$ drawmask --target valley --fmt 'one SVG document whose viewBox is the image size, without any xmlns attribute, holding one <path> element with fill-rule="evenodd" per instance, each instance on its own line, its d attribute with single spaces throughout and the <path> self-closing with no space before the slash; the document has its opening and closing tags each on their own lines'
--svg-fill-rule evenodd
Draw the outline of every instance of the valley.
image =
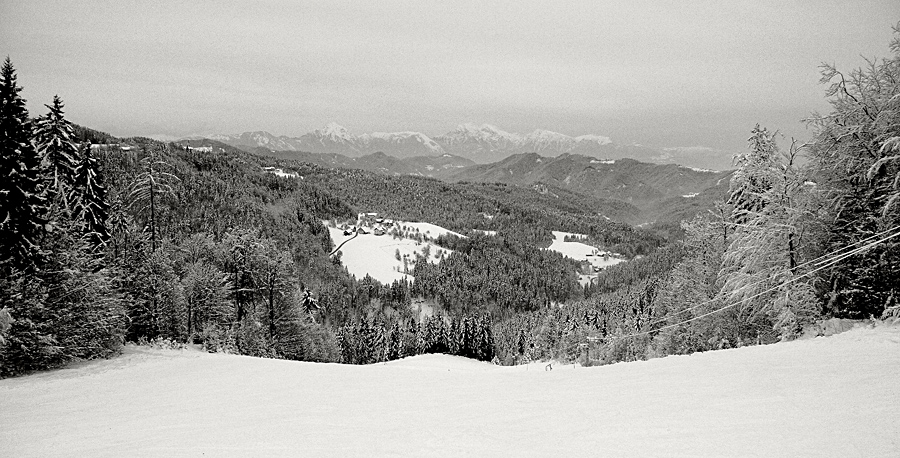
<svg viewBox="0 0 900 458">
<path fill-rule="evenodd" d="M 331 239 L 336 248 L 330 256 L 337 256 L 350 274 L 360 279 L 368 276 L 384 284 L 390 284 L 399 280 L 412 281 L 416 263 L 424 260 L 436 265 L 453 251 L 434 244 L 439 237 L 452 236 L 466 238 L 462 235 L 431 223 L 385 220 L 381 218 L 375 221 L 377 214 L 371 214 L 366 222 L 366 213 L 361 213 L 356 221 L 339 223 L 332 221 L 326 221 Z M 554 240 L 547 249 L 561 254 L 579 263 L 579 283 L 583 286 L 590 283 L 602 269 L 626 261 L 619 254 L 607 252 L 585 243 L 587 235 L 553 231 Z M 487 233 L 489 237 L 497 233 Z"/>
<path fill-rule="evenodd" d="M 628 159 L 599 159 L 583 155 L 564 153 L 558 156 L 544 156 L 534 153 L 512 155 L 494 163 L 478 164 L 458 156 L 447 154 L 439 156 L 420 156 L 403 159 L 379 152 L 358 157 L 351 157 L 336 153 L 322 154 L 291 151 L 274 151 L 264 148 L 251 148 L 252 152 L 290 162 L 295 161 L 330 168 L 358 169 L 390 176 L 412 175 L 439 179 L 443 181 L 461 183 L 501 183 L 534 189 L 550 196 L 558 194 L 554 189 L 563 189 L 601 201 L 616 202 L 618 208 L 598 212 L 602 216 L 635 225 L 655 223 L 664 224 L 687 219 L 709 207 L 727 191 L 730 171 L 721 172 L 673 164 L 655 164 Z"/>
</svg>

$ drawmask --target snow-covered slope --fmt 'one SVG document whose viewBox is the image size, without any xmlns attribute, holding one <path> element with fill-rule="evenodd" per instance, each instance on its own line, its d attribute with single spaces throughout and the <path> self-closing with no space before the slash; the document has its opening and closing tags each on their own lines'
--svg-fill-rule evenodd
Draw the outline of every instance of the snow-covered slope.
<svg viewBox="0 0 900 458">
<path fill-rule="evenodd" d="M 608 267 L 625 261 L 626 260 L 606 251 L 600 250 L 588 244 L 576 241 L 565 241 L 565 237 L 570 236 L 581 238 L 586 238 L 586 235 L 559 231 L 552 231 L 554 239 L 548 249 L 564 255 L 577 261 L 585 261 L 589 263 L 592 268 L 598 271 Z M 579 274 L 579 283 L 583 286 L 590 283 L 597 275 L 593 272 L 588 274 Z"/>
<path fill-rule="evenodd" d="M 0 381 L 0 449 L 5 457 L 81 456 L 345 457 L 350 456 L 533 456 L 698 457 L 743 456 L 768 457 L 900 457 L 900 397 L 895 395 L 900 372 L 900 327 L 854 329 L 832 337 L 590 368 L 555 365 L 551 372 L 542 365 L 499 367 L 455 357 L 429 355 L 369 366 L 303 363 L 236 356 L 128 347 L 120 358 L 87 363 L 75 368 Z"/>
<path fill-rule="evenodd" d="M 590 245 L 580 242 L 575 241 L 565 242 L 565 236 L 586 237 L 585 235 L 559 231 L 552 231 L 554 239 L 548 249 L 555 251 L 578 261 L 588 261 L 591 265 L 601 269 L 613 265 L 626 261 L 610 253 L 596 248 Z"/>
<path fill-rule="evenodd" d="M 364 134 L 356 138 L 363 146 L 364 151 L 373 152 L 379 151 L 388 152 L 399 157 L 404 158 L 419 156 L 437 156 L 444 154 L 444 150 L 437 143 L 427 136 L 418 132 L 403 132 L 387 133 L 378 132 L 370 134 Z"/>
<path fill-rule="evenodd" d="M 491 162 L 518 152 L 523 139 L 520 135 L 507 132 L 488 124 L 477 126 L 473 124 L 468 123 L 460 125 L 455 129 L 434 139 L 449 153 L 468 158 L 480 163 Z"/>
<path fill-rule="evenodd" d="M 340 246 L 342 264 L 359 279 L 368 275 L 382 283 L 387 284 L 405 278 L 411 281 L 413 277 L 404 272 L 413 270 L 416 256 L 423 254 L 423 250 L 428 246 L 429 255 L 428 260 L 433 263 L 438 262 L 442 254 L 447 257 L 451 251 L 428 242 L 420 243 L 408 238 L 395 238 L 388 234 L 377 236 L 373 233 L 355 235 L 345 235 L 341 229 L 329 227 L 330 236 L 335 246 Z M 423 223 L 396 222 L 398 226 L 406 227 L 410 233 L 419 230 L 427 239 L 432 240 L 445 233 L 454 233 L 439 226 Z M 404 257 L 406 261 L 407 269 L 404 268 Z M 398 251 L 402 259 L 396 258 Z"/>
</svg>

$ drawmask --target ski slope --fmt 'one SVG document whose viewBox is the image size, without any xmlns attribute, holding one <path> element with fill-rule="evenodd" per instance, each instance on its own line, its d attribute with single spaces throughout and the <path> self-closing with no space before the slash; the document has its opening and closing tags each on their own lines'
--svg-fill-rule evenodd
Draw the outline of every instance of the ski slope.
<svg viewBox="0 0 900 458">
<path fill-rule="evenodd" d="M 0 451 L 7 457 L 86 456 L 224 457 L 517 456 L 709 457 L 726 456 L 785 457 L 900 457 L 900 397 L 896 396 L 900 372 L 900 328 L 882 325 L 855 329 L 835 336 L 601 367 L 557 366 L 546 372 L 543 364 L 503 367 L 442 355 L 429 355 L 369 366 L 303 363 L 130 346 L 117 358 L 0 382 Z"/>
</svg>

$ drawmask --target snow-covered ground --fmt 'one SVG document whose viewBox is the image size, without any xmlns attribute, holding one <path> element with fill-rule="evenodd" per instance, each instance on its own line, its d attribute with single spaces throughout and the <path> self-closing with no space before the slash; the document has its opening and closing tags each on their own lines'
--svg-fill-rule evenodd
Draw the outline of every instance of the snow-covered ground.
<svg viewBox="0 0 900 458">
<path fill-rule="evenodd" d="M 422 234 L 429 239 L 435 239 L 440 236 L 449 234 L 461 237 L 465 237 L 463 235 L 434 224 L 423 222 L 408 222 L 398 221 L 397 225 L 409 228 L 414 228 L 411 230 L 417 230 Z"/>
<path fill-rule="evenodd" d="M 581 242 L 567 242 L 564 240 L 566 236 L 585 237 L 585 235 L 559 231 L 552 231 L 554 238 L 553 242 L 548 249 L 558 252 L 577 261 L 587 261 L 593 266 L 602 269 L 609 266 L 624 262 L 624 259 L 618 258 L 605 251 L 599 250 L 592 246 Z M 581 276 L 581 282 L 584 283 L 592 276 Z"/>
<path fill-rule="evenodd" d="M 348 271 L 359 279 L 363 278 L 366 274 L 383 283 L 389 283 L 409 276 L 405 274 L 402 260 L 405 254 L 409 261 L 408 266 L 410 273 L 413 269 L 416 252 L 420 254 L 426 246 L 430 247 L 429 261 L 435 262 L 439 260 L 438 256 L 443 252 L 446 257 L 451 251 L 427 242 L 419 244 L 415 241 L 410 239 L 395 239 L 389 234 L 378 236 L 371 234 L 361 234 L 348 242 L 339 249 L 342 253 L 341 258 L 343 265 L 347 267 Z M 353 237 L 343 235 L 343 231 L 339 228 L 329 227 L 330 236 L 335 246 L 339 246 L 342 242 Z M 396 259 L 397 249 L 400 253 L 401 260 Z M 423 223 L 402 223 L 406 225 Z"/>
<path fill-rule="evenodd" d="M 303 363 L 207 353 L 129 347 L 117 358 L 0 382 L 0 451 L 7 457 L 86 456 L 213 456 L 217 457 L 286 456 L 617 456 L 900 457 L 900 396 L 896 396 L 900 370 L 900 327 L 858 328 L 835 336 L 601 367 L 557 366 L 546 372 L 543 364 L 504 368 L 457 357 L 430 355 L 370 366 Z"/>
</svg>

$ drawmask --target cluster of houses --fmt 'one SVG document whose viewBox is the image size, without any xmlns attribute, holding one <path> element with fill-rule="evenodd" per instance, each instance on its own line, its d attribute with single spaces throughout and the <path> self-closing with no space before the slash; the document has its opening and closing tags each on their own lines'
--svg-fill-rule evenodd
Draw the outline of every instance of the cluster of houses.
<svg viewBox="0 0 900 458">
<path fill-rule="evenodd" d="M 359 213 L 355 225 L 342 224 L 340 227 L 346 237 L 355 233 L 362 234 L 373 234 L 377 236 L 384 236 L 395 224 L 393 220 L 379 217 L 378 213 L 370 212 L 368 213 Z"/>
<path fill-rule="evenodd" d="M 107 150 L 110 149 L 117 149 L 123 151 L 129 151 L 136 148 L 134 146 L 128 145 L 124 145 L 117 143 L 110 143 L 108 144 L 91 144 L 90 147 L 92 150 L 103 149 Z"/>
<path fill-rule="evenodd" d="M 266 167 L 262 167 L 263 172 L 272 174 L 278 177 L 285 178 L 300 178 L 299 174 L 294 172 L 289 172 L 291 171 L 286 172 L 281 168 L 272 167 L 268 166 Z"/>
</svg>

